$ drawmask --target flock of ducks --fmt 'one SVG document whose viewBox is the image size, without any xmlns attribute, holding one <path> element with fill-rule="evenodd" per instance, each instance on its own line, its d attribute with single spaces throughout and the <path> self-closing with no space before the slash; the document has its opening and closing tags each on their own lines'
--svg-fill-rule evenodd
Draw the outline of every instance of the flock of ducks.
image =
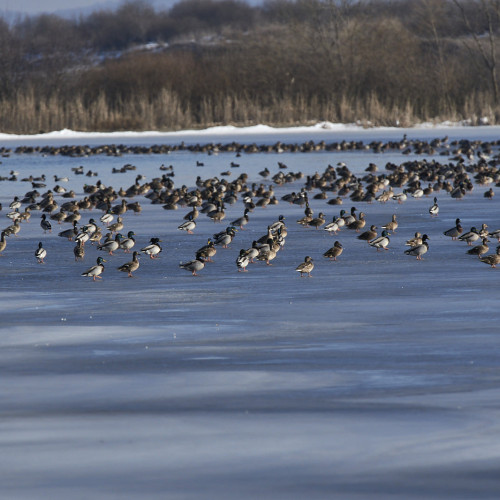
<svg viewBox="0 0 500 500">
<path fill-rule="evenodd" d="M 235 238 L 238 231 L 244 231 L 254 210 L 279 203 L 287 203 L 304 208 L 304 216 L 296 220 L 299 225 L 336 235 L 343 229 L 353 231 L 359 239 L 378 251 L 388 250 L 391 236 L 400 226 L 396 213 L 380 228 L 373 223 L 366 230 L 367 217 L 365 212 L 357 210 L 353 203 L 366 204 L 396 202 L 401 205 L 410 198 L 434 198 L 428 209 L 429 217 L 439 217 L 438 193 L 460 200 L 474 189 L 474 185 L 500 184 L 499 158 L 483 145 L 468 142 L 460 143 L 453 161 L 442 163 L 432 160 L 412 160 L 398 165 L 387 162 L 384 173 L 378 173 L 378 167 L 371 162 L 362 176 L 354 175 L 344 163 L 328 165 L 322 174 L 307 175 L 290 172 L 284 163 L 278 162 L 279 171 L 273 176 L 268 168 L 258 173 L 263 181 L 272 180 L 271 184 L 248 182 L 248 175 L 244 173 L 231 182 L 215 177 L 204 179 L 198 175 L 193 187 L 175 187 L 173 167 L 159 169 L 168 172 L 148 182 L 139 174 L 128 190 L 107 187 L 99 180 L 94 184 L 84 184 L 82 197 L 57 185 L 41 193 L 49 179 L 45 176 L 24 178 L 19 180 L 31 183 L 32 189 L 12 198 L 7 215 L 12 223 L 0 232 L 0 255 L 7 249 L 7 237 L 19 235 L 23 223 L 28 223 L 33 212 L 40 211 L 40 227 L 44 234 L 52 234 L 53 224 L 71 224 L 70 228 L 58 232 L 59 237 L 75 242 L 74 253 L 75 261 L 83 261 L 88 244 L 93 245 L 97 251 L 112 256 L 119 250 L 132 255 L 132 259 L 115 268 L 132 278 L 138 269 L 141 253 L 155 260 L 162 251 L 160 238 L 152 236 L 148 244 L 137 250 L 134 231 L 124 231 L 124 215 L 128 210 L 139 215 L 143 209 L 138 201 L 132 202 L 131 198 L 140 197 L 167 210 L 176 210 L 180 207 L 189 208 L 177 230 L 193 235 L 202 214 L 216 224 L 225 221 L 227 207 L 241 202 L 243 214 L 232 221 L 226 229 L 216 233 L 195 252 L 194 258 L 180 263 L 178 267 L 197 276 L 213 258 L 218 247 L 228 248 Z M 250 247 L 240 249 L 235 261 L 238 272 L 247 272 L 250 264 L 259 261 L 270 265 L 284 246 L 289 230 L 285 224 L 285 218 L 282 214 Z M 444 235 L 471 245 L 480 242 L 466 253 L 479 257 L 479 261 L 494 267 L 500 263 L 500 244 L 494 254 L 488 255 L 490 238 L 500 239 L 500 230 L 489 232 L 486 223 L 465 232 L 458 217 L 454 226 L 444 231 Z M 429 250 L 430 236 L 419 232 L 407 240 L 405 254 L 420 261 Z M 324 210 L 314 215 L 310 201 L 311 197 L 324 202 L 326 207 L 352 201 L 350 212 L 343 209 L 328 223 Z M 100 279 L 105 269 L 106 258 L 98 255 L 95 265 L 82 272 L 81 276 Z M 312 257 L 308 255 L 295 269 L 301 277 L 310 277 L 315 265 Z M 331 261 L 337 261 L 345 249 L 339 240 L 321 255 Z M 298 191 L 285 192 L 278 198 L 277 189 L 299 181 L 304 182 Z M 48 253 L 40 241 L 35 251 L 36 262 L 44 264 Z M 83 224 L 82 212 L 86 210 L 101 210 L 100 217 L 91 217 Z M 494 192 L 492 188 L 484 193 L 486 199 L 493 199 Z M 115 172 L 124 172 L 136 168 L 128 164 Z M 69 178 L 54 176 L 54 182 L 65 183 Z M 9 180 L 18 179 L 18 173 L 12 171 Z M 239 168 L 239 164 L 231 162 L 230 168 Z M 446 140 L 440 140 L 439 146 L 446 144 Z"/>
</svg>

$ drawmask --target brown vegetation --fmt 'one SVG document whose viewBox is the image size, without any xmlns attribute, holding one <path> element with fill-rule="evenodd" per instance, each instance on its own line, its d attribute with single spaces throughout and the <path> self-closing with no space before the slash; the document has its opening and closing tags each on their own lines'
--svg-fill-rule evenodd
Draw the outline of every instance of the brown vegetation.
<svg viewBox="0 0 500 500">
<path fill-rule="evenodd" d="M 0 18 L 0 128 L 1 132 L 29 133 L 67 128 L 79 130 L 172 130 L 230 123 L 240 125 L 257 124 L 290 125 L 324 121 L 403 126 L 422 121 L 469 120 L 474 124 L 485 117 L 491 124 L 500 122 L 500 108 L 497 83 L 500 13 L 495 0 L 402 0 L 395 2 L 376 0 L 363 2 L 323 0 L 272 0 L 257 8 L 234 0 L 185 0 L 168 11 L 155 11 L 146 1 L 125 2 L 115 11 L 99 11 L 79 20 L 67 20 L 51 14 L 28 18 L 9 24 Z M 140 45 L 156 41 L 155 50 L 132 50 Z"/>
</svg>

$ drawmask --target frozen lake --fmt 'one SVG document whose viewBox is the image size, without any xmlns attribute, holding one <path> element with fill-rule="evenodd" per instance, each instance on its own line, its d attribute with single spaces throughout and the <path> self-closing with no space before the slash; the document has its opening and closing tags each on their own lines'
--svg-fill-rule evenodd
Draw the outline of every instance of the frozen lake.
<svg viewBox="0 0 500 500">
<path fill-rule="evenodd" d="M 356 238 L 357 232 L 343 228 L 336 236 L 295 223 L 304 215 L 304 206 L 287 204 L 280 196 L 302 189 L 307 176 L 343 162 L 360 178 L 372 162 L 382 175 L 388 162 L 399 165 L 410 160 L 450 162 L 452 156 L 428 155 L 392 150 L 376 154 L 370 149 L 300 153 L 210 154 L 183 150 L 165 154 L 76 157 L 12 153 L 1 158 L 0 177 L 18 171 L 18 181 L 0 181 L 0 229 L 10 225 L 8 204 L 33 188 L 21 178 L 46 174 L 46 190 L 54 188 L 53 175 L 68 176 L 69 182 L 59 183 L 83 199 L 85 183 L 128 189 L 140 173 L 146 182 L 162 175 L 160 165 L 173 166 L 175 187 L 194 188 L 197 176 L 232 180 L 246 172 L 248 184 L 272 185 L 279 204 L 255 208 L 228 248 L 217 247 L 215 258 L 195 278 L 177 265 L 193 258 L 196 250 L 243 213 L 243 197 L 226 207 L 226 218 L 218 225 L 201 213 L 193 235 L 177 230 L 190 206 L 167 211 L 140 195 L 126 201 L 140 201 L 142 213 L 125 212 L 123 234 L 134 230 L 138 249 L 159 236 L 163 251 L 155 261 L 143 254 L 133 279 L 115 269 L 131 258 L 121 250 L 110 256 L 87 244 L 84 262 L 74 262 L 73 243 L 56 235 L 72 226 L 52 221 L 52 233 L 43 234 L 37 210 L 16 236 L 10 236 L 0 261 L 1 471 L 0 496 L 9 500 L 32 499 L 367 499 L 407 498 L 446 499 L 497 499 L 500 491 L 500 360 L 499 272 L 466 253 L 469 247 L 442 234 L 460 218 L 465 231 L 485 223 L 491 231 L 500 229 L 499 194 L 489 201 L 482 194 L 493 185 L 478 185 L 460 201 L 442 191 L 403 203 L 353 202 L 346 195 L 341 206 L 313 197 L 319 190 L 308 192 L 314 216 L 323 210 L 327 221 L 353 206 L 366 214 L 367 225 L 384 225 L 395 213 L 400 226 L 390 236 L 389 250 L 379 252 Z M 0 147 L 122 144 L 133 145 L 230 143 L 257 144 L 358 141 L 391 141 L 440 138 L 499 141 L 500 127 L 396 129 L 328 128 L 220 130 L 166 134 L 78 135 L 69 132 L 35 137 L 0 136 Z M 261 262 L 248 265 L 248 273 L 238 273 L 235 262 L 241 248 L 249 248 L 282 213 L 289 235 L 270 267 Z M 421 262 L 404 254 L 406 241 L 417 231 L 430 235 L 429 249 Z M 101 255 L 107 260 L 102 280 L 95 282 L 81 275 Z M 279 187 L 270 178 L 279 172 L 304 172 L 304 178 Z M 311 278 L 300 278 L 295 269 L 307 254 L 315 260 Z M 338 239 L 345 249 L 336 263 L 321 256 Z M 34 254 L 40 240 L 47 251 L 46 264 L 37 264 Z M 102 210 L 83 210 L 79 227 L 93 217 L 98 221 Z M 75 175 L 71 168 L 81 167 L 99 173 L 96 177 Z M 427 212 L 437 196 L 441 212 L 434 219 Z M 126 164 L 137 166 L 135 171 L 112 173 Z M 272 172 L 265 180 L 258 173 L 266 167 Z M 499 242 L 490 237 L 490 255 Z M 58 204 L 67 200 L 56 194 Z"/>
</svg>

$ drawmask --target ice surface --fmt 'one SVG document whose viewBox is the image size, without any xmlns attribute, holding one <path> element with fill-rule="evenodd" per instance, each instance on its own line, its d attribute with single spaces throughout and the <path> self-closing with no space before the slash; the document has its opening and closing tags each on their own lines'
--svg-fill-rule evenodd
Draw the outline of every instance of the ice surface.
<svg viewBox="0 0 500 500">
<path fill-rule="evenodd" d="M 176 229 L 189 207 L 169 212 L 141 197 L 142 214 L 125 213 L 125 232 L 134 230 L 140 248 L 153 236 L 162 238 L 163 251 L 158 261 L 142 256 L 135 279 L 115 269 L 131 258 L 122 252 L 109 257 L 101 282 L 79 276 L 102 254 L 88 246 L 84 263 L 74 263 L 72 244 L 56 235 L 70 226 L 53 224 L 53 232 L 44 236 L 37 211 L 16 237 L 10 237 L 0 263 L 0 322 L 1 499 L 186 499 L 419 498 L 460 499 L 497 498 L 500 487 L 500 397 L 499 273 L 466 254 L 467 246 L 442 235 L 459 216 L 465 229 L 487 223 L 491 230 L 500 228 L 498 196 L 488 201 L 482 196 L 487 187 L 477 185 L 461 202 L 439 192 L 440 215 L 432 220 L 427 212 L 433 197 L 395 203 L 353 204 L 366 213 L 368 224 L 385 224 L 395 212 L 400 223 L 387 252 L 377 252 L 345 228 L 336 236 L 296 224 L 304 209 L 284 202 L 250 213 L 250 224 L 195 277 L 178 267 L 213 235 L 243 213 L 242 200 L 229 207 L 223 224 L 215 224 L 201 214 L 193 236 Z M 292 171 L 310 174 L 342 161 L 360 176 L 371 161 L 383 172 L 386 163 L 425 158 L 393 151 L 381 154 L 362 150 L 345 152 L 234 154 L 211 155 L 182 151 L 164 155 L 93 156 L 85 158 L 12 154 L 1 159 L 0 176 L 17 169 L 20 178 L 47 174 L 47 189 L 54 188 L 53 174 L 70 176 L 64 186 L 83 198 L 83 185 L 100 179 L 106 185 L 128 188 L 140 172 L 148 180 L 161 175 L 160 164 L 173 165 L 175 186 L 193 186 L 197 175 L 207 178 L 231 169 L 230 181 L 246 171 L 249 183 L 264 183 L 257 173 L 267 166 L 275 174 L 280 160 Z M 298 131 L 256 127 L 254 131 L 221 130 L 168 134 L 76 135 L 71 132 L 34 137 L 4 137 L 0 146 L 66 144 L 138 144 L 231 142 L 254 143 L 391 139 L 441 137 L 498 140 L 498 127 L 377 130 L 320 127 Z M 237 273 L 235 260 L 240 248 L 248 248 L 281 213 L 285 215 L 289 234 L 273 265 L 251 264 L 248 273 Z M 8 203 L 32 188 L 29 183 L 0 181 L 1 227 L 9 226 Z M 418 230 L 430 236 L 430 249 L 422 262 L 404 255 L 404 242 Z M 311 207 L 330 218 L 353 205 L 348 198 L 338 207 L 311 198 Z M 315 258 L 313 278 L 300 278 L 294 270 L 307 254 Z M 338 262 L 328 262 L 321 254 L 337 239 L 346 247 Z M 37 264 L 33 254 L 40 240 L 48 252 L 45 266 Z M 300 189 L 304 181 L 274 187 L 277 196 Z M 99 177 L 74 176 L 71 166 L 99 172 Z M 111 174 L 127 162 L 137 166 L 137 171 Z M 83 211 L 82 223 L 102 212 Z M 435 161 L 449 161 L 436 154 Z M 231 160 L 241 165 L 230 169 Z"/>
</svg>

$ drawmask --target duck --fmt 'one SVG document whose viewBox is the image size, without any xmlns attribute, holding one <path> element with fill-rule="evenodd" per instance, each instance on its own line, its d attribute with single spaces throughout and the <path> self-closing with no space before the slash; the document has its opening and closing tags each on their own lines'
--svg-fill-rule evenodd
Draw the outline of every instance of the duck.
<svg viewBox="0 0 500 500">
<path fill-rule="evenodd" d="M 477 227 L 471 227 L 471 230 L 463 234 L 458 237 L 458 240 L 467 242 L 468 245 L 471 246 L 473 242 L 477 241 L 480 237 L 480 236 L 476 228 Z"/>
<path fill-rule="evenodd" d="M 21 229 L 20 222 L 17 218 L 13 224 L 4 229 L 5 234 L 9 236 L 12 235 L 17 236 Z"/>
<path fill-rule="evenodd" d="M 484 192 L 484 198 L 489 199 L 493 199 L 495 193 L 494 192 L 492 188 L 488 189 L 490 190 Z"/>
<path fill-rule="evenodd" d="M 151 259 L 157 258 L 158 254 L 163 251 L 162 250 L 162 249 L 158 243 L 162 241 L 158 237 L 154 237 L 150 239 L 150 244 L 140 250 L 142 252 L 150 256 Z"/>
<path fill-rule="evenodd" d="M 429 212 L 432 217 L 436 217 L 437 216 L 439 212 L 439 208 L 436 197 L 434 197 L 434 201 L 433 205 L 429 208 Z"/>
<path fill-rule="evenodd" d="M 337 257 L 341 255 L 343 251 L 343 247 L 341 243 L 338 241 L 334 241 L 334 246 L 327 250 L 323 255 L 326 258 L 336 261 Z"/>
<path fill-rule="evenodd" d="M 390 234 L 385 228 L 382 232 L 381 236 L 378 237 L 370 241 L 369 240 L 369 245 L 372 246 L 377 249 L 378 252 L 381 249 L 388 250 L 388 246 L 390 242 L 389 238 Z"/>
<path fill-rule="evenodd" d="M 138 269 L 139 267 L 139 252 L 135 251 L 134 250 L 132 261 L 130 261 L 118 267 L 117 269 L 122 272 L 126 272 L 128 273 L 128 277 L 133 277 L 132 273 Z"/>
<path fill-rule="evenodd" d="M 196 259 L 200 259 L 205 261 L 206 262 L 213 262 L 212 257 L 216 255 L 217 250 L 215 247 L 214 242 L 209 238 L 206 245 L 205 245 L 199 249 L 197 251 L 195 255 Z"/>
<path fill-rule="evenodd" d="M 45 249 L 43 248 L 42 243 L 43 242 L 39 242 L 38 247 L 35 252 L 35 256 L 37 260 L 38 263 L 44 264 L 44 258 L 46 257 L 47 253 Z"/>
<path fill-rule="evenodd" d="M 375 239 L 378 235 L 377 230 L 377 226 L 375 225 L 371 225 L 369 230 L 365 231 L 358 236 L 357 235 L 357 239 L 364 241 L 370 241 Z"/>
<path fill-rule="evenodd" d="M 389 231 L 395 232 L 398 227 L 398 223 L 396 219 L 396 214 L 393 214 L 392 217 L 391 222 L 388 223 L 382 226 L 381 227 L 386 230 Z"/>
<path fill-rule="evenodd" d="M 198 276 L 197 272 L 202 270 L 205 266 L 205 262 L 200 258 L 196 258 L 196 259 L 189 261 L 185 263 L 180 262 L 179 267 L 188 271 L 192 272 L 193 277 L 194 276 Z"/>
<path fill-rule="evenodd" d="M 422 255 L 423 255 L 428 251 L 429 247 L 427 240 L 430 239 L 425 233 L 422 237 L 422 243 L 418 245 L 412 247 L 406 250 L 405 250 L 404 254 L 412 256 L 416 256 L 417 260 L 422 260 Z"/>
<path fill-rule="evenodd" d="M 40 225 L 44 232 L 45 234 L 48 230 L 50 234 L 51 233 L 52 227 L 51 228 L 51 224 L 46 218 L 46 214 L 42 214 L 41 219 Z"/>
<path fill-rule="evenodd" d="M 306 256 L 303 262 L 296 267 L 295 271 L 299 272 L 301 278 L 305 274 L 307 274 L 309 278 L 310 276 L 311 278 L 311 273 L 314 268 L 314 264 L 313 260 L 310 256 Z"/>
<path fill-rule="evenodd" d="M 97 259 L 96 264 L 83 273 L 81 273 L 81 276 L 90 277 L 92 277 L 94 282 L 97 278 L 102 279 L 101 275 L 104 271 L 104 267 L 103 262 L 107 262 L 100 255 Z"/>
<path fill-rule="evenodd" d="M 196 227 L 196 223 L 193 219 L 189 219 L 179 225 L 177 229 L 185 231 L 189 234 L 194 234 L 193 231 Z"/>
<path fill-rule="evenodd" d="M 250 262 L 250 259 L 245 249 L 241 249 L 239 255 L 236 260 L 236 264 L 238 269 L 238 272 L 243 271 L 243 272 L 247 272 L 246 268 Z"/>
<path fill-rule="evenodd" d="M 248 214 L 250 211 L 247 207 L 246 209 L 245 207 L 243 216 L 239 218 L 232 221 L 231 224 L 233 226 L 239 226 L 239 227 L 242 231 L 244 228 L 243 226 L 247 225 L 249 221 L 249 217 Z"/>
<path fill-rule="evenodd" d="M 273 265 L 269 262 L 275 258 L 276 258 L 277 252 L 273 247 L 273 239 L 269 238 L 267 243 L 261 246 L 259 250 L 259 255 L 255 258 L 260 261 L 265 261 L 268 266 Z"/>
<path fill-rule="evenodd" d="M 413 247 L 422 244 L 422 235 L 421 233 L 417 231 L 414 236 L 414 237 L 407 240 L 405 244 L 406 246 L 410 246 Z"/>
<path fill-rule="evenodd" d="M 498 240 L 499 243 L 500 241 L 500 229 L 498 229 L 494 231 L 488 233 L 489 236 L 494 238 Z"/>
<path fill-rule="evenodd" d="M 365 227 L 366 223 L 365 216 L 364 212 L 360 212 L 358 219 L 353 222 L 346 227 L 349 229 L 354 230 L 358 232 L 363 228 Z"/>
<path fill-rule="evenodd" d="M 331 222 L 325 225 L 326 226 L 322 229 L 332 235 L 337 234 L 340 230 L 337 220 L 338 219 L 334 216 Z"/>
<path fill-rule="evenodd" d="M 405 189 L 400 193 L 394 194 L 392 197 L 392 199 L 398 202 L 398 204 L 402 204 L 403 202 L 407 200 L 407 190 Z"/>
<path fill-rule="evenodd" d="M 110 209 L 108 209 L 105 214 L 104 214 L 100 217 L 100 221 L 108 226 L 114 220 L 114 216 L 112 210 Z"/>
<path fill-rule="evenodd" d="M 487 255 L 483 257 L 480 257 L 480 261 L 491 266 L 492 268 L 496 268 L 497 265 L 500 264 L 500 246 L 499 244 L 496 248 L 496 253 L 491 255 Z"/>
<path fill-rule="evenodd" d="M 443 232 L 444 235 L 452 238 L 452 240 L 457 240 L 460 235 L 462 234 L 463 230 L 460 219 L 458 217 L 455 222 L 455 226 Z"/>
<path fill-rule="evenodd" d="M 256 240 L 254 240 L 251 247 L 250 248 L 246 250 L 246 255 L 247 255 L 249 259 L 249 263 L 254 263 L 254 258 L 255 260 L 258 256 L 260 251 L 259 252 L 258 244 Z"/>
<path fill-rule="evenodd" d="M 320 212 L 317 217 L 311 219 L 307 224 L 308 225 L 317 229 L 318 229 L 323 225 L 325 224 L 325 216 L 323 212 Z"/>
<path fill-rule="evenodd" d="M 118 216 L 116 222 L 108 226 L 108 230 L 113 233 L 114 233 L 118 232 L 122 230 L 124 226 L 122 217 Z"/>
<path fill-rule="evenodd" d="M 19 209 L 21 206 L 21 201 L 20 201 L 18 196 L 15 196 L 13 201 L 9 204 L 9 209 L 14 210 Z"/>
<path fill-rule="evenodd" d="M 2 231 L 0 235 L 0 256 L 6 247 L 6 238 L 5 240 L 6 232 L 4 231 Z"/>
<path fill-rule="evenodd" d="M 488 244 L 489 240 L 487 238 L 483 238 L 482 240 L 482 244 L 478 245 L 477 245 L 473 247 L 467 251 L 467 254 L 472 255 L 476 255 L 480 258 L 488 252 L 489 248 Z"/>
<path fill-rule="evenodd" d="M 216 245 L 220 245 L 224 248 L 228 248 L 228 246 L 232 241 L 234 237 L 237 230 L 232 226 L 231 226 L 227 228 L 225 232 L 219 233 L 215 235 L 214 236 L 214 244 Z"/>
<path fill-rule="evenodd" d="M 356 220 L 357 220 L 355 213 L 357 211 L 356 207 L 351 207 L 351 211 L 350 214 L 347 215 L 342 215 L 346 228 L 347 227 Z M 345 211 L 343 211 L 344 213 L 345 214 Z"/>
<path fill-rule="evenodd" d="M 122 233 L 117 233 L 114 240 L 107 241 L 102 244 L 97 246 L 97 250 L 100 250 L 107 251 L 109 255 L 113 255 L 113 252 L 117 250 L 120 246 L 120 241 L 122 237 Z"/>
<path fill-rule="evenodd" d="M 278 220 L 272 223 L 269 227 L 269 228 L 272 233 L 277 232 L 278 229 L 281 228 L 283 229 L 285 226 L 285 216 L 283 215 L 279 215 Z"/>
<path fill-rule="evenodd" d="M 77 223 L 75 220 L 73 223 L 73 227 L 60 232 L 58 234 L 59 237 L 66 238 L 70 241 L 71 241 L 76 237 L 78 233 Z"/>
<path fill-rule="evenodd" d="M 195 220 L 197 219 L 199 215 L 199 211 L 197 207 L 195 206 L 194 206 L 191 211 L 186 214 L 183 218 L 185 220 Z"/>
<path fill-rule="evenodd" d="M 120 242 L 120 248 L 122 248 L 123 249 L 125 253 L 130 253 L 130 250 L 134 247 L 135 243 L 135 239 L 134 238 L 135 234 L 134 231 L 129 231 L 126 238 L 123 238 Z"/>
<path fill-rule="evenodd" d="M 88 241 L 90 237 L 90 233 L 87 230 L 87 226 L 83 226 L 76 236 L 74 237 L 75 239 L 75 241 L 81 241 L 83 245 Z"/>
<path fill-rule="evenodd" d="M 85 254 L 85 248 L 83 242 L 77 240 L 76 245 L 73 250 L 73 252 L 75 257 L 75 261 L 81 260 L 83 261 Z"/>
</svg>

